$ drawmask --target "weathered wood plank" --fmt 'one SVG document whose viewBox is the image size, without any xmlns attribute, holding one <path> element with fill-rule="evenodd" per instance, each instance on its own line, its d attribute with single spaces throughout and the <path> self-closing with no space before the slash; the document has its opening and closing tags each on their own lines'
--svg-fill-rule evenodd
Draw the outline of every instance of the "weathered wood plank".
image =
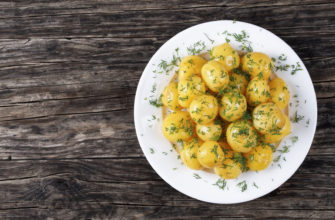
<svg viewBox="0 0 335 220">
<path fill-rule="evenodd" d="M 109 0 L 102 0 L 96 1 L 94 5 L 92 5 L 91 1 L 72 1 L 62 0 L 51 3 L 48 1 L 21 1 L 18 0 L 9 2 L 1 0 L 0 5 L 3 9 L 4 16 L 5 15 L 14 17 L 28 15 L 32 16 L 38 12 L 42 12 L 42 15 L 59 14 L 65 14 L 70 12 L 81 13 L 92 13 L 92 9 L 96 12 L 127 11 L 154 10 L 179 9 L 184 8 L 213 7 L 256 7 L 273 5 L 274 6 L 281 6 L 298 5 L 302 2 L 298 0 L 289 1 L 287 0 L 275 2 L 267 0 L 259 1 L 251 0 L 244 0 L 232 2 L 230 1 L 208 1 L 200 0 L 194 1 L 186 0 L 184 1 L 172 0 L 168 2 L 162 1 L 153 1 L 140 0 L 136 1 L 132 0 L 125 1 L 119 0 L 107 1 Z M 331 1 L 309 0 L 303 2 L 305 5 L 316 4 L 324 4 L 331 3 Z"/>
<path fill-rule="evenodd" d="M 286 30 L 292 33 L 297 30 L 288 29 L 287 27 L 304 27 L 310 28 L 315 31 L 323 28 L 326 32 L 317 32 L 320 34 L 331 33 L 335 30 L 329 27 L 334 18 L 333 12 L 335 5 L 331 3 L 319 4 L 300 4 L 298 3 L 284 7 L 275 4 L 257 6 L 250 8 L 251 4 L 247 8 L 245 2 L 240 2 L 245 7 L 238 7 L 238 5 L 226 6 L 222 6 L 186 8 L 178 8 L 170 10 L 143 10 L 115 11 L 110 10 L 104 5 L 95 5 L 88 9 L 91 12 L 85 13 L 78 13 L 58 14 L 56 10 L 51 10 L 53 15 L 43 14 L 44 9 L 32 10 L 25 10 L 28 14 L 29 20 L 25 16 L 25 11 L 13 10 L 19 15 L 13 17 L 9 20 L 4 19 L 0 19 L 0 25 L 3 31 L 0 34 L 0 38 L 5 38 L 50 37 L 73 37 L 77 36 L 84 37 L 100 36 L 117 37 L 170 36 L 183 29 L 191 25 L 211 20 L 234 18 L 238 20 L 245 20 L 255 24 L 259 24 L 278 33 L 275 29 L 280 28 L 279 35 Z M 133 8 L 129 4 L 125 3 L 126 8 Z M 99 12 L 99 10 L 105 10 L 105 12 Z M 52 8 L 57 8 L 55 4 Z M 299 31 L 304 32 L 302 28 Z M 114 7 L 112 4 L 110 8 Z"/>
<path fill-rule="evenodd" d="M 115 111 L 99 113 L 79 114 L 68 116 L 50 116 L 42 118 L 6 122 L 0 124 L 0 158 L 6 160 L 9 156 L 13 159 L 54 158 L 83 158 L 106 157 L 135 157 L 142 156 L 137 140 L 133 124 L 133 114 L 132 110 L 126 110 L 122 111 Z"/>
<path fill-rule="evenodd" d="M 277 190 L 262 198 L 251 202 L 228 206 L 216 205 L 204 206 L 204 203 L 190 198 L 174 190 L 157 176 L 144 159 L 104 159 L 100 160 L 32 160 L 16 162 L 12 161 L 0 162 L 0 197 L 3 202 L 0 205 L 0 216 L 8 214 L 11 209 L 21 210 L 27 210 L 28 214 L 48 215 L 47 211 L 53 212 L 51 216 L 61 214 L 65 217 L 80 216 L 81 210 L 89 211 L 97 215 L 117 217 L 120 213 L 114 215 L 112 209 L 108 208 L 103 212 L 95 206 L 103 206 L 107 205 L 112 207 L 120 205 L 135 208 L 129 217 L 143 214 L 147 218 L 159 218 L 164 216 L 164 218 L 197 217 L 215 216 L 232 217 L 239 213 L 241 217 L 245 216 L 255 217 L 260 215 L 254 212 L 250 215 L 250 209 L 262 212 L 268 210 L 281 212 L 301 210 L 310 210 L 310 215 L 313 211 L 329 217 L 333 212 L 335 197 L 334 185 L 335 173 L 328 173 L 322 174 L 322 171 L 333 170 L 318 163 L 313 165 L 317 169 L 310 173 L 310 167 L 305 168 L 308 172 L 304 174 L 304 169 L 300 169 L 297 174 Z M 72 209 L 71 214 L 62 213 L 61 209 Z M 151 212 L 143 213 L 142 207 L 147 207 Z M 321 164 L 334 167 L 334 163 L 327 165 L 327 159 Z M 156 213 L 155 209 L 164 210 L 164 214 Z M 179 207 L 184 213 L 174 212 Z M 304 164 L 312 162 L 308 159 Z M 13 215 L 20 214 L 14 211 Z"/>
<path fill-rule="evenodd" d="M 134 219 L 143 220 L 147 219 L 162 220 L 177 220 L 192 219 L 196 220 L 209 219 L 228 219 L 250 219 L 262 217 L 263 220 L 268 218 L 275 219 L 328 219 L 332 220 L 334 216 L 334 211 L 328 210 L 257 210 L 256 213 L 253 209 L 247 210 L 242 210 L 238 209 L 234 210 L 234 213 L 223 213 L 220 215 L 216 215 L 216 210 L 211 210 L 212 213 L 209 213 L 204 206 L 200 207 L 171 207 L 124 205 L 105 203 L 89 203 L 83 208 L 67 208 L 54 210 L 52 209 L 33 207 L 28 208 L 22 207 L 12 210 L 0 211 L 0 217 L 4 218 L 21 219 L 47 219 L 49 215 L 57 219 L 109 219 L 118 219 L 123 220 Z M 227 210 L 224 208 L 218 207 L 219 210 Z"/>
</svg>

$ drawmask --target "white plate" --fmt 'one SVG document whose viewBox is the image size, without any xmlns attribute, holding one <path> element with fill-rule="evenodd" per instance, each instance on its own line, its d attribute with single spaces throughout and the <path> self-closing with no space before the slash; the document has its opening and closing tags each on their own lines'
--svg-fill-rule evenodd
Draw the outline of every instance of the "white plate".
<svg viewBox="0 0 335 220">
<path fill-rule="evenodd" d="M 225 20 L 205 23 L 194 26 L 179 33 L 166 42 L 152 57 L 146 67 L 139 82 L 136 94 L 134 110 L 136 132 L 141 147 L 149 163 L 162 179 L 179 191 L 193 198 L 212 203 L 227 204 L 244 202 L 258 198 L 274 190 L 291 177 L 301 164 L 309 151 L 315 133 L 317 118 L 317 107 L 315 91 L 308 71 L 299 57 L 284 41 L 272 33 L 258 26 L 242 22 Z M 274 159 L 279 161 L 273 163 L 265 170 L 258 172 L 251 171 L 244 173 L 234 180 L 227 180 L 225 189 L 221 189 L 215 184 L 219 178 L 217 175 L 203 171 L 194 171 L 183 165 L 176 152 L 172 149 L 172 145 L 164 137 L 161 132 L 162 110 L 149 104 L 149 100 L 158 98 L 163 89 L 169 82 L 174 74 L 160 73 L 159 64 L 164 60 L 170 63 L 178 47 L 181 58 L 189 54 L 187 49 L 201 40 L 198 47 L 204 51 L 224 42 L 226 37 L 230 39 L 230 44 L 236 49 L 241 50 L 242 43 L 235 40 L 234 36 L 226 34 L 233 33 L 241 34 L 243 30 L 249 37 L 253 51 L 259 51 L 276 58 L 278 66 L 278 57 L 283 53 L 287 59 L 280 64 L 296 65 L 298 61 L 302 69 L 292 75 L 292 66 L 286 71 L 277 71 L 277 75 L 285 80 L 288 85 L 291 96 L 290 118 L 294 117 L 296 111 L 300 120 L 298 123 L 292 123 L 292 133 L 283 140 L 274 155 Z M 247 189 L 242 192 L 241 187 L 236 184 L 244 181 L 247 185 Z M 288 152 L 284 153 L 279 150 L 285 150 L 285 146 L 288 146 Z M 248 41 L 243 43 L 248 46 Z M 201 48 L 203 43 L 206 48 Z"/>
</svg>

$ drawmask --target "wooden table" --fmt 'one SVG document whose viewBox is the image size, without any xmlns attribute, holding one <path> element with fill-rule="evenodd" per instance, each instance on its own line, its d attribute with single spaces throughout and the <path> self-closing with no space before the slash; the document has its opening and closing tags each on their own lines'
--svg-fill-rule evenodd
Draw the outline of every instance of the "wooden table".
<svg viewBox="0 0 335 220">
<path fill-rule="evenodd" d="M 287 219 L 294 218 L 335 219 L 335 6 L 334 1 L 266 1 L 150 1 L 94 0 L 79 1 L 69 0 L 47 1 L 16 0 L 12 1 L 0 1 L 0 204 L 0 219 L 188 219 L 275 218 Z M 176 191 L 161 179 L 148 164 L 139 146 L 135 133 L 133 121 L 133 102 L 138 81 L 148 60 L 163 43 L 181 30 L 199 23 L 220 19 L 235 19 L 259 25 L 273 32 L 285 40 L 300 56 L 311 74 L 318 98 L 318 126 L 312 147 L 304 163 L 293 177 L 278 189 L 264 197 L 247 203 L 232 205 L 212 205 L 192 199 Z"/>
</svg>

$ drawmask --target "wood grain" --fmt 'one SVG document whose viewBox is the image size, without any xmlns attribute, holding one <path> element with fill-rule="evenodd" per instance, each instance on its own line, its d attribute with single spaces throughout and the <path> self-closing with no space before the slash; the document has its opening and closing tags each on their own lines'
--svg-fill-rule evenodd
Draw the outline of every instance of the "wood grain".
<svg viewBox="0 0 335 220">
<path fill-rule="evenodd" d="M 0 219 L 7 219 L 233 219 L 335 219 L 335 66 L 335 5 L 333 1 L 320 0 L 248 1 L 175 1 L 120 0 L 74 1 L 65 0 L 49 1 L 14 0 L 10 1 L 0 1 L 0 204 Z M 273 32 L 287 42 L 302 59 L 311 75 L 318 98 L 318 118 L 317 129 L 311 150 L 296 174 L 278 189 L 266 196 L 250 202 L 227 206 L 203 203 L 179 193 L 163 181 L 148 164 L 138 144 L 133 123 L 133 102 L 138 81 L 147 62 L 159 47 L 172 36 L 186 28 L 199 23 L 221 19 L 235 19 L 259 25 Z"/>
</svg>

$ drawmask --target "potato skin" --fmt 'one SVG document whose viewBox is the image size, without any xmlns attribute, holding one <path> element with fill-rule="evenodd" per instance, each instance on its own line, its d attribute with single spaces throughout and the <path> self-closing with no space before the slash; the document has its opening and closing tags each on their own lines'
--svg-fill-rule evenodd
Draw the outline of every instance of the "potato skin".
<svg viewBox="0 0 335 220">
<path fill-rule="evenodd" d="M 273 65 L 271 60 L 270 57 L 263 53 L 257 52 L 252 52 L 245 55 L 244 55 L 241 61 L 242 70 L 247 72 L 250 74 L 251 78 L 252 79 L 257 77 L 260 78 L 267 80 L 270 78 L 272 72 L 271 68 Z"/>
<path fill-rule="evenodd" d="M 178 86 L 178 102 L 181 107 L 186 108 L 190 105 L 193 99 L 199 95 L 205 94 L 206 90 L 206 88 L 205 84 L 201 78 L 197 76 L 191 76 L 193 77 L 179 81 Z"/>
<path fill-rule="evenodd" d="M 225 68 L 223 64 L 214 60 L 208 62 L 202 67 L 201 74 L 202 77 L 209 89 L 214 92 L 217 93 L 221 90 L 222 90 L 228 86 L 229 81 L 229 77 L 228 72 Z"/>
<path fill-rule="evenodd" d="M 178 111 L 170 114 L 164 119 L 163 124 L 162 131 L 163 129 L 163 135 L 170 141 L 175 142 L 179 140 L 188 140 L 192 137 L 194 130 L 194 125 L 189 114 L 186 112 Z"/>
<path fill-rule="evenodd" d="M 225 179 L 234 179 L 238 177 L 242 172 L 241 166 L 237 162 L 232 159 L 226 159 L 223 161 L 218 165 L 214 167 L 214 172 L 222 178 Z"/>
<path fill-rule="evenodd" d="M 197 138 L 193 138 L 192 140 L 183 142 L 183 146 L 180 152 L 180 155 L 181 159 L 185 165 L 191 169 L 198 170 L 202 169 L 203 168 L 199 161 L 198 160 L 198 151 L 200 147 L 200 144 L 198 139 Z"/>
<path fill-rule="evenodd" d="M 233 69 L 238 67 L 240 64 L 240 58 L 237 52 L 233 49 L 229 43 L 225 43 L 214 47 L 212 51 L 212 55 L 214 58 L 214 60 L 219 62 L 223 64 L 226 70 L 229 72 Z"/>
<path fill-rule="evenodd" d="M 221 125 L 217 124 L 213 123 L 215 122 L 211 122 L 208 124 L 203 125 L 197 124 L 196 127 L 196 132 L 199 138 L 204 141 L 218 141 L 222 133 L 222 130 Z"/>
<path fill-rule="evenodd" d="M 205 141 L 201 146 L 198 151 L 198 160 L 202 166 L 208 168 L 212 168 L 216 165 L 220 163 L 224 158 L 224 154 L 218 142 L 214 141 Z"/>
<path fill-rule="evenodd" d="M 259 78 L 253 78 L 249 83 L 247 87 L 246 94 L 247 101 L 250 106 L 256 106 L 262 103 L 263 103 L 267 102 L 271 100 L 270 89 L 267 81 L 263 79 Z"/>
<path fill-rule="evenodd" d="M 227 92 L 222 96 L 221 100 L 219 113 L 222 119 L 231 122 L 239 119 L 243 116 L 247 109 L 247 102 L 245 96 L 238 92 Z"/>
<path fill-rule="evenodd" d="M 232 179 L 236 178 L 241 174 L 243 169 L 242 170 L 241 159 L 243 159 L 243 158 L 242 154 L 237 152 L 233 151 L 229 145 L 226 141 L 220 141 L 219 143 L 224 153 L 224 159 L 222 162 L 215 166 L 214 171 L 216 174 L 225 179 Z"/>
<path fill-rule="evenodd" d="M 164 89 L 162 93 L 162 101 L 163 105 L 175 111 L 180 109 L 181 108 L 178 102 L 178 83 L 174 82 L 173 82 L 164 88 Z"/>
<path fill-rule="evenodd" d="M 258 135 L 256 131 L 252 126 L 250 122 L 244 120 L 241 120 L 233 122 L 228 126 L 226 133 L 227 141 L 229 145 L 234 151 L 239 152 L 245 153 L 250 151 L 257 143 Z"/>
<path fill-rule="evenodd" d="M 231 73 L 230 76 L 230 80 L 228 86 L 230 88 L 239 92 L 244 95 L 245 95 L 246 89 L 248 85 L 248 81 L 246 77 L 244 75 L 236 73 Z"/>
<path fill-rule="evenodd" d="M 245 154 L 244 155 L 247 161 L 247 168 L 248 166 L 250 170 L 257 171 L 266 169 L 270 164 L 272 161 L 273 156 L 273 152 L 270 146 L 268 145 L 258 145 L 255 147 L 249 152 Z"/>
<path fill-rule="evenodd" d="M 283 127 L 276 133 L 268 133 L 264 134 L 264 139 L 265 143 L 273 143 L 277 142 L 281 140 L 291 132 L 291 124 L 289 119 L 288 116 L 284 115 L 285 119 L 285 123 Z"/>
<path fill-rule="evenodd" d="M 203 58 L 199 56 L 193 55 L 192 56 L 188 56 L 182 59 L 179 66 L 178 77 L 179 81 L 187 79 L 193 75 L 197 75 L 200 76 L 202 66 L 208 61 Z"/>
<path fill-rule="evenodd" d="M 189 112 L 193 121 L 198 124 L 204 125 L 209 123 L 213 121 L 217 115 L 218 113 L 218 109 L 219 109 L 217 100 L 214 96 L 208 95 L 203 95 L 195 98 L 194 99 L 190 105 L 189 110 Z"/>
<path fill-rule="evenodd" d="M 256 129 L 256 130 L 262 134 L 275 134 L 279 132 L 281 128 L 285 125 L 285 119 L 284 115 L 281 111 L 277 105 L 272 102 L 267 102 L 269 103 L 264 103 L 259 105 L 254 109 L 252 113 L 253 125 Z"/>
<path fill-rule="evenodd" d="M 270 91 L 272 102 L 274 102 L 280 109 L 284 109 L 288 104 L 290 99 L 290 94 L 287 86 L 285 82 L 285 81 L 280 78 L 275 78 L 271 80 L 269 84 Z"/>
</svg>

